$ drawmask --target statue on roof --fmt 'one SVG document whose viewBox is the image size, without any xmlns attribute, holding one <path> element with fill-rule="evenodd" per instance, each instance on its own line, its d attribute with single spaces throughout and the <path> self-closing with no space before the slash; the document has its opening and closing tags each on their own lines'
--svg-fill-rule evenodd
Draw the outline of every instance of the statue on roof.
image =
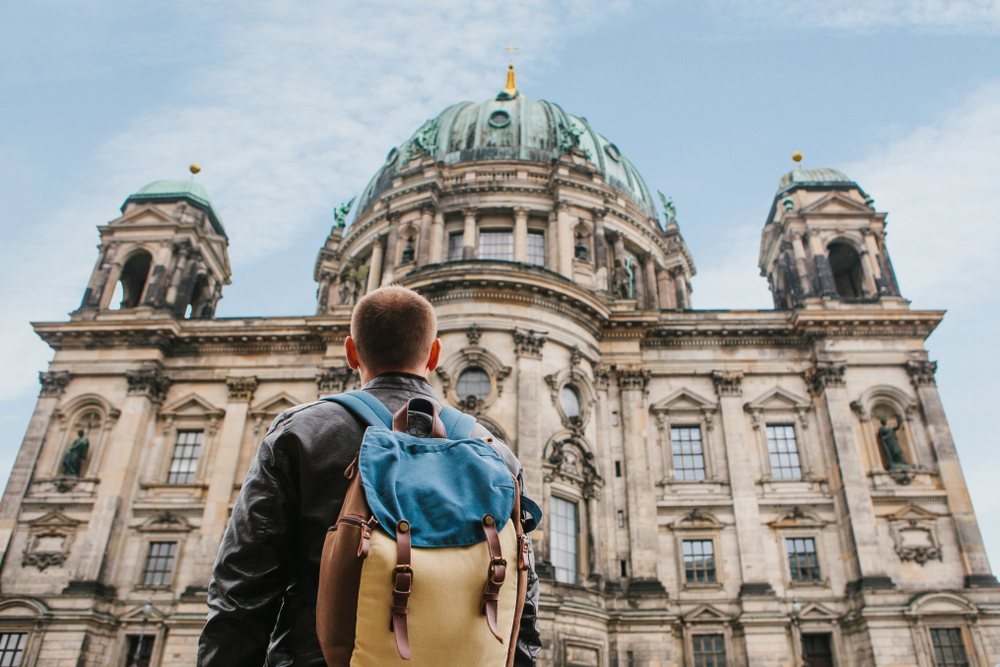
<svg viewBox="0 0 1000 667">
<path fill-rule="evenodd" d="M 672 201 L 672 197 L 666 197 L 661 191 L 657 190 L 661 202 L 664 209 L 665 219 L 665 226 L 668 226 L 672 223 L 676 223 L 676 210 L 674 202 Z"/>
<path fill-rule="evenodd" d="M 334 212 L 335 222 L 335 227 L 343 228 L 346 224 L 346 220 L 356 198 L 356 196 L 346 203 L 342 203 Z"/>
<path fill-rule="evenodd" d="M 561 153 L 568 153 L 575 149 L 579 149 L 580 145 L 580 138 L 584 131 L 571 122 L 567 124 L 560 122 L 559 125 L 560 134 L 558 147 Z"/>
<path fill-rule="evenodd" d="M 407 161 L 412 157 L 416 157 L 423 154 L 432 158 L 436 153 L 436 147 L 438 128 L 438 117 L 425 122 L 410 141 L 403 162 Z"/>
</svg>

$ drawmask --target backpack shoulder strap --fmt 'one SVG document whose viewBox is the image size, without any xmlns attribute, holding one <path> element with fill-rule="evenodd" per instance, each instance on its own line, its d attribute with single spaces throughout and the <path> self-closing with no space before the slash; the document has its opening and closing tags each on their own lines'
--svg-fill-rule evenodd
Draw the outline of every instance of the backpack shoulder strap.
<svg viewBox="0 0 1000 667">
<path fill-rule="evenodd" d="M 359 418 L 370 426 L 384 426 L 391 429 L 393 415 L 378 399 L 364 391 L 359 390 L 323 398 L 322 400 L 338 403 L 347 408 Z"/>
<path fill-rule="evenodd" d="M 476 423 L 476 419 L 470 415 L 465 414 L 454 408 L 445 406 L 440 413 L 441 418 L 448 438 L 454 440 L 460 440 L 469 438 Z"/>
</svg>

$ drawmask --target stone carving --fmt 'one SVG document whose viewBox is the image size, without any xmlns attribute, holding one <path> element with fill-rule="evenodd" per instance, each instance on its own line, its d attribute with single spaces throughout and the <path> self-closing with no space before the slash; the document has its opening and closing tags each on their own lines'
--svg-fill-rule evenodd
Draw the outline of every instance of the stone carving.
<svg viewBox="0 0 1000 667">
<path fill-rule="evenodd" d="M 632 276 L 628 270 L 623 264 L 620 258 L 614 259 L 614 267 L 612 275 L 613 294 L 616 299 L 625 300 L 633 299 L 633 291 Z"/>
<path fill-rule="evenodd" d="M 897 424 L 894 428 L 887 425 L 887 420 L 884 418 L 880 418 L 881 426 L 878 430 L 877 435 L 878 441 L 884 452 L 888 462 L 887 469 L 891 470 L 902 469 L 908 469 L 913 467 L 906 460 L 902 449 L 898 441 L 896 433 L 902 426 L 901 420 L 897 419 Z"/>
<path fill-rule="evenodd" d="M 608 365 L 600 363 L 593 367 L 594 385 L 599 390 L 607 390 L 609 382 L 610 369 Z"/>
<path fill-rule="evenodd" d="M 87 457 L 89 448 L 89 439 L 85 434 L 84 429 L 78 429 L 78 436 L 70 446 L 63 458 L 63 476 L 79 478 L 81 473 L 82 466 Z"/>
<path fill-rule="evenodd" d="M 935 536 L 935 532 L 928 521 L 922 521 L 910 518 L 905 525 L 893 526 L 893 534 L 895 542 L 895 550 L 901 561 L 914 561 L 921 565 L 931 560 L 942 560 L 941 550 Z"/>
<path fill-rule="evenodd" d="M 71 379 L 71 374 L 67 371 L 59 371 L 57 372 L 39 372 L 39 379 L 41 386 L 40 396 L 47 397 L 57 397 L 62 395 Z"/>
<path fill-rule="evenodd" d="M 615 372 L 619 386 L 622 391 L 645 391 L 651 376 L 651 371 L 634 366 L 629 365 L 622 367 L 615 367 Z"/>
<path fill-rule="evenodd" d="M 935 377 L 937 362 L 927 361 L 912 360 L 907 362 L 907 371 L 910 376 L 913 383 L 916 387 L 925 386 L 935 386 Z"/>
<path fill-rule="evenodd" d="M 583 235 L 581 232 L 577 232 L 576 237 L 576 243 L 574 250 L 575 259 L 583 261 L 589 261 L 589 254 L 588 249 L 583 240 Z"/>
<path fill-rule="evenodd" d="M 482 331 L 478 324 L 473 323 L 466 332 L 466 335 L 470 346 L 478 346 Z"/>
<path fill-rule="evenodd" d="M 822 392 L 825 387 L 845 386 L 845 381 L 844 376 L 846 368 L 846 364 L 841 361 L 816 361 L 814 367 L 806 371 L 803 375 L 810 392 L 814 394 L 818 394 Z"/>
<path fill-rule="evenodd" d="M 348 386 L 357 375 L 357 371 L 346 365 L 339 367 L 332 367 L 321 370 L 316 377 L 316 381 L 320 392 L 325 394 L 342 393 L 348 390 Z"/>
<path fill-rule="evenodd" d="M 251 401 L 259 383 L 255 376 L 249 376 L 247 377 L 230 377 L 226 378 L 230 401 Z"/>
<path fill-rule="evenodd" d="M 335 209 L 334 214 L 335 222 L 334 226 L 337 227 L 342 228 L 346 226 L 346 220 L 355 201 L 357 197 L 354 197 L 346 203 L 342 203 L 339 207 Z"/>
<path fill-rule="evenodd" d="M 517 355 L 537 358 L 541 358 L 541 349 L 546 341 L 545 332 L 539 332 L 537 333 L 533 330 L 528 330 L 516 329 L 513 333 L 514 342 Z"/>
<path fill-rule="evenodd" d="M 126 371 L 126 377 L 129 395 L 146 395 L 154 402 L 162 402 L 172 381 L 161 372 L 160 368 L 146 368 L 141 370 Z"/>
<path fill-rule="evenodd" d="M 62 565 L 66 560 L 79 522 L 70 519 L 58 511 L 53 511 L 31 522 L 29 529 L 28 543 L 22 557 L 21 564 L 25 567 L 31 566 L 43 570 L 49 567 Z"/>
<path fill-rule="evenodd" d="M 438 120 L 436 118 L 425 122 L 412 138 L 406 148 L 403 163 L 414 157 L 418 157 L 422 154 L 431 157 L 435 156 L 438 128 Z"/>
<path fill-rule="evenodd" d="M 571 367 L 577 366 L 581 363 L 583 356 L 578 346 L 574 346 L 570 351 L 570 359 Z"/>
<path fill-rule="evenodd" d="M 717 392 L 720 397 L 727 396 L 735 396 L 737 397 L 742 395 L 742 389 L 741 385 L 744 375 L 742 372 L 722 371 L 713 371 L 712 378 Z"/>
<path fill-rule="evenodd" d="M 366 265 L 358 266 L 356 260 L 352 260 L 346 264 L 340 276 L 340 286 L 338 292 L 339 301 L 340 305 L 354 305 L 364 288 L 370 268 Z"/>
<path fill-rule="evenodd" d="M 561 153 L 570 153 L 575 149 L 579 150 L 580 144 L 580 138 L 584 131 L 571 123 L 568 125 L 560 122 L 559 127 L 560 132 L 558 148 Z"/>
<path fill-rule="evenodd" d="M 661 201 L 664 210 L 665 220 L 664 226 L 668 226 L 676 222 L 676 208 L 674 203 L 671 198 L 666 197 L 659 189 L 657 192 Z"/>
<path fill-rule="evenodd" d="M 414 240 L 414 236 L 409 235 L 407 239 L 407 244 L 402 253 L 401 258 L 401 264 L 413 263 L 415 257 Z"/>
</svg>

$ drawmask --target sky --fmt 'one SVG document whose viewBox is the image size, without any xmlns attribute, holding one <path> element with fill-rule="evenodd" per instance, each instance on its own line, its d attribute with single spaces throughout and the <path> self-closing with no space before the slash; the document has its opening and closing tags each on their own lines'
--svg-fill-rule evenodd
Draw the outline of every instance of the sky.
<svg viewBox="0 0 1000 667">
<path fill-rule="evenodd" d="M 126 197 L 154 179 L 187 178 L 187 165 L 195 161 L 229 234 L 234 283 L 226 288 L 217 316 L 311 314 L 315 308 L 314 259 L 331 226 L 334 208 L 362 191 L 389 151 L 451 103 L 486 100 L 502 88 L 511 45 L 522 94 L 558 103 L 615 142 L 650 185 L 675 199 L 681 230 L 697 264 L 692 303 L 697 308 L 770 308 L 772 302 L 756 265 L 760 236 L 776 187 L 795 150 L 805 153 L 804 167 L 838 167 L 861 185 L 888 214 L 888 245 L 902 291 L 916 309 L 948 309 L 943 323 L 927 343 L 989 553 L 1000 568 L 1000 454 L 990 413 L 1000 405 L 1000 355 L 997 337 L 1000 275 L 1000 3 L 996 0 L 707 0 L 700 2 L 489 1 L 389 2 L 322 1 L 214 3 L 41 0 L 3 5 L 0 18 L 0 313 L 0 481 L 5 482 L 36 402 L 38 379 L 53 354 L 31 331 L 31 321 L 62 321 L 78 306 L 96 258 L 97 226 L 115 218 Z"/>
</svg>

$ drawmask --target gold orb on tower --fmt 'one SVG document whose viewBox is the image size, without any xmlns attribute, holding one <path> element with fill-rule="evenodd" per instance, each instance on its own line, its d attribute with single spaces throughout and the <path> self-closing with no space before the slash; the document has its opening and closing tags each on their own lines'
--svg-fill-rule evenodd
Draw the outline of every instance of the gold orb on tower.
<svg viewBox="0 0 1000 667">
<path fill-rule="evenodd" d="M 792 156 L 791 156 L 793 161 L 800 164 L 803 158 L 803 154 L 801 152 L 795 151 L 797 152 L 794 152 Z"/>
<path fill-rule="evenodd" d="M 194 174 L 198 174 L 201 170 L 201 167 L 196 163 L 192 163 L 189 167 L 190 172 L 194 175 Z"/>
</svg>

